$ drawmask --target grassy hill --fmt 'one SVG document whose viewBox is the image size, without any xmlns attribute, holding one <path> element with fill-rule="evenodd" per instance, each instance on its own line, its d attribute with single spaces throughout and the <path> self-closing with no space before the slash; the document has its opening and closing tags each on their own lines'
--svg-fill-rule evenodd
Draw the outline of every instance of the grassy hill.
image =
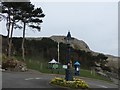
<svg viewBox="0 0 120 90">
<path fill-rule="evenodd" d="M 48 37 L 32 38 L 26 38 L 25 41 L 25 54 L 26 58 L 29 57 L 37 57 L 42 58 L 46 61 L 48 62 L 49 61 L 54 58 L 57 60 L 57 42 L 60 42 L 60 60 L 62 64 L 64 64 L 66 63 L 67 53 L 67 45 L 64 39 L 65 36 L 50 36 L 52 37 Z M 89 69 L 92 66 L 94 66 L 94 61 L 99 59 L 97 57 L 100 53 L 92 51 L 89 47 L 84 41 L 76 39 L 75 37 L 71 44 L 71 61 L 74 63 L 76 60 L 80 62 L 81 63 L 81 67 Z M 21 56 L 21 46 L 22 38 L 13 38 L 12 53 L 15 56 Z M 108 63 L 106 65 L 110 66 L 111 68 L 116 70 L 117 68 L 118 70 L 118 58 L 110 55 L 105 55 L 105 56 L 109 58 L 107 58 Z M 3 45 L 2 49 L 3 53 L 6 53 L 7 44 L 7 40 L 5 39 L 8 39 L 4 36 L 2 36 L 2 47 Z M 102 54 L 103 56 L 104 56 L 104 54 Z"/>
</svg>

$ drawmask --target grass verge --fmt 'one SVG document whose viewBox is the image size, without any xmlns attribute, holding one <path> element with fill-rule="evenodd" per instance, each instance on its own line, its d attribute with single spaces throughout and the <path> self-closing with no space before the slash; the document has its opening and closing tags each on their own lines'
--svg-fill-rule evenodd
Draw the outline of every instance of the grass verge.
<svg viewBox="0 0 120 90">
<path fill-rule="evenodd" d="M 36 58 L 38 57 L 33 58 L 27 57 L 25 63 L 26 63 L 28 68 L 31 69 L 39 71 L 43 73 L 54 74 L 58 74 L 65 75 L 65 69 L 62 68 L 62 64 L 61 66 L 60 64 L 58 69 L 49 69 L 51 68 L 48 68 L 52 66 L 42 58 Z M 84 77 L 96 79 L 107 81 L 107 82 L 111 82 L 108 78 L 101 76 L 95 73 L 93 74 L 92 75 L 90 70 L 80 69 L 80 77 Z M 73 76 L 74 74 L 74 69 L 72 70 L 73 72 Z M 18 59 L 20 60 L 20 56 Z"/>
</svg>

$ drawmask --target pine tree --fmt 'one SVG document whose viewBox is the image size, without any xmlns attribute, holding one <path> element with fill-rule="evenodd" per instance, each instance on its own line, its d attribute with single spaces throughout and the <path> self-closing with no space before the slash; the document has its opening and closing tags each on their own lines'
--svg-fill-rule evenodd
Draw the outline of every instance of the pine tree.
<svg viewBox="0 0 120 90">
<path fill-rule="evenodd" d="M 30 26 L 29 27 L 37 29 L 39 32 L 41 28 L 40 25 L 40 23 L 42 23 L 41 17 L 42 19 L 45 15 L 43 13 L 42 9 L 40 8 L 35 9 L 34 6 L 35 5 L 33 5 L 29 2 L 22 2 L 22 5 L 20 9 L 21 11 L 20 10 L 21 14 L 20 12 L 19 15 L 18 14 L 17 19 L 21 21 L 23 24 L 23 34 L 22 47 L 21 45 L 22 51 L 22 59 L 25 60 L 25 47 L 24 49 L 25 37 L 26 25 Z"/>
</svg>

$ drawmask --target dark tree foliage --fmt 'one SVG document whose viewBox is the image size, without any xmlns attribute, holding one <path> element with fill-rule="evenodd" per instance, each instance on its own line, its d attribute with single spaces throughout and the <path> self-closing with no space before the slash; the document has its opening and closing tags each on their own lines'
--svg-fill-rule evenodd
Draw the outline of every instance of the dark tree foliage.
<svg viewBox="0 0 120 90">
<path fill-rule="evenodd" d="M 15 51 L 13 52 L 16 52 L 15 55 L 21 55 L 21 51 L 22 53 L 21 48 L 22 38 L 13 38 L 13 43 Z"/>
<path fill-rule="evenodd" d="M 118 73 L 118 77 L 120 81 L 120 68 L 119 66 Z"/>
<path fill-rule="evenodd" d="M 19 28 L 21 29 L 23 27 L 23 38 L 21 47 L 22 49 L 22 56 L 24 61 L 25 59 L 25 48 L 24 46 L 26 26 L 28 26 L 34 29 L 37 29 L 39 32 L 41 29 L 40 23 L 41 24 L 43 22 L 42 19 L 45 15 L 44 15 L 42 10 L 40 6 L 40 8 L 35 8 L 33 4 L 30 3 L 32 2 L 3 2 L 0 4 L 2 8 L 2 14 L 0 14 L 0 18 L 2 21 L 2 18 L 6 18 L 7 23 L 6 24 L 7 29 L 8 33 L 8 48 L 9 46 L 8 50 L 8 54 L 9 58 L 11 55 L 12 39 L 13 29 Z M 21 23 L 17 23 L 21 21 L 23 24 L 23 26 L 22 26 L 18 25 Z M 10 40 L 9 42 L 9 38 L 10 36 Z M 12 27 L 11 29 L 9 28 Z M 10 34 L 11 32 L 11 36 Z"/>
<path fill-rule="evenodd" d="M 26 50 L 25 51 L 25 55 L 29 57 L 36 57 L 36 56 L 45 58 L 45 60 L 49 61 L 54 58 L 57 60 L 57 42 L 56 42 L 49 38 L 42 38 L 41 40 L 37 40 L 33 39 L 31 40 L 25 39 L 25 43 L 26 41 L 25 46 Z M 82 68 L 90 69 L 92 67 L 96 66 L 95 62 L 102 63 L 104 62 L 102 61 L 104 61 L 108 58 L 104 55 L 102 54 L 96 55 L 98 56 L 93 56 L 91 52 L 86 52 L 82 50 L 77 50 L 71 47 L 70 46 L 71 51 L 70 55 L 71 54 L 70 58 L 73 64 L 74 64 L 75 61 L 79 61 L 81 65 Z M 68 47 L 67 44 L 61 43 L 60 44 L 60 63 L 62 64 L 66 64 L 67 55 L 67 51 Z M 22 38 L 13 38 L 13 41 L 14 49 L 16 53 L 16 55 L 20 55 L 21 53 L 20 45 L 22 41 Z M 110 71 L 110 68 L 109 68 L 104 65 L 101 66 L 103 70 Z"/>
<path fill-rule="evenodd" d="M 8 44 L 7 42 L 8 47 L 7 50 L 7 54 L 9 58 L 11 57 L 12 43 L 12 39 L 13 29 L 16 28 L 14 29 L 19 28 L 21 29 L 22 27 L 16 23 L 20 20 L 16 20 L 16 15 L 20 14 L 19 13 L 19 9 L 16 7 L 20 7 L 18 6 L 22 5 L 17 2 L 2 2 L 1 4 L 2 10 L 2 14 L 1 12 L 0 17 L 1 15 L 3 19 L 4 18 L 6 21 L 6 26 L 8 34 L 7 35 L 7 40 Z M 12 27 L 11 29 L 9 28 Z"/>
<path fill-rule="evenodd" d="M 17 22 L 21 21 L 23 24 L 23 38 L 21 47 L 22 49 L 22 57 L 24 61 L 25 59 L 25 49 L 24 45 L 25 37 L 26 25 L 27 25 L 32 28 L 34 29 L 34 28 L 38 30 L 39 32 L 41 29 L 40 23 L 41 24 L 43 22 L 42 19 L 45 15 L 44 16 L 43 12 L 41 8 L 35 8 L 34 5 L 31 4 L 31 2 L 3 2 L 2 5 L 3 5 L 3 9 L 2 13 L 7 13 L 9 18 L 9 22 L 7 23 L 10 25 L 9 23 L 11 23 L 12 20 L 12 27 L 14 27 Z M 20 27 L 18 28 L 22 28 L 18 25 L 17 24 L 15 28 Z M 13 32 L 13 28 L 11 31 L 11 33 Z M 12 39 L 12 34 L 11 36 Z M 12 18 L 11 16 L 12 14 Z M 10 42 L 12 42 L 11 40 Z M 10 50 L 12 49 L 8 49 Z M 10 52 L 12 51 L 8 51 Z M 11 43 L 10 44 L 11 46 Z"/>
</svg>

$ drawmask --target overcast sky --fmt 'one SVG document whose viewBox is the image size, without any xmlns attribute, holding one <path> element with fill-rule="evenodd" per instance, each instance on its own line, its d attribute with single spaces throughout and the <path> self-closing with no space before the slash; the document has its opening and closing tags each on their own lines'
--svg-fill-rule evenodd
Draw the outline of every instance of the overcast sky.
<svg viewBox="0 0 120 90">
<path fill-rule="evenodd" d="M 118 3 L 116 2 L 71 2 L 43 2 L 34 2 L 34 0 L 31 0 L 32 3 L 37 7 L 41 7 L 46 16 L 45 17 L 43 20 L 43 23 L 41 24 L 42 28 L 41 32 L 33 32 L 33 31 L 28 29 L 26 33 L 26 36 L 29 37 L 39 37 L 57 35 L 66 35 L 68 31 L 70 31 L 72 36 L 80 40 L 82 40 L 86 42 L 90 48 L 90 49 L 94 51 L 99 52 L 106 54 L 110 54 L 113 55 L 118 56 Z M 22 36 L 22 32 L 20 30 L 16 30 L 14 33 L 14 36 Z M 6 32 L 2 32 L 4 31 L 0 32 L 5 35 L 6 35 Z M 1 25 L 4 26 L 4 23 Z"/>
</svg>

